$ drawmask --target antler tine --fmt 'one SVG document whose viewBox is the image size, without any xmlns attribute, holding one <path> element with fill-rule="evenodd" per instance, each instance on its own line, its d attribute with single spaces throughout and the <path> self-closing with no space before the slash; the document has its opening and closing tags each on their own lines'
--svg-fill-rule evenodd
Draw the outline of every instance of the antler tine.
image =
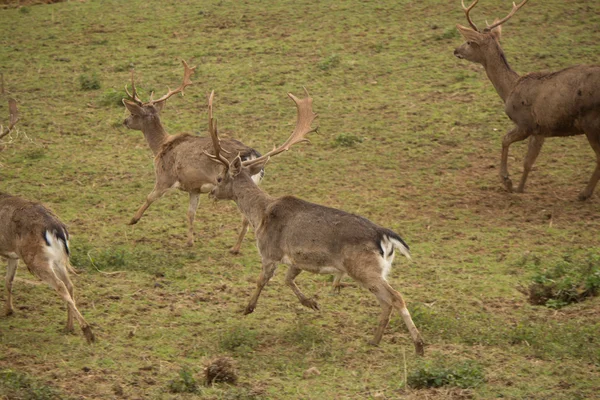
<svg viewBox="0 0 600 400">
<path fill-rule="evenodd" d="M 306 97 L 302 99 L 299 99 L 291 93 L 287 95 L 295 102 L 297 109 L 297 120 L 295 129 L 285 143 L 262 156 L 256 159 L 244 161 L 241 165 L 250 166 L 262 163 L 266 160 L 273 156 L 288 150 L 295 144 L 306 141 L 310 141 L 305 137 L 308 133 L 315 132 L 318 128 L 311 128 L 311 124 L 317 116 L 312 110 L 312 99 L 309 95 L 305 87 L 304 89 Z"/>
<path fill-rule="evenodd" d="M 493 29 L 498 26 L 503 24 L 504 23 L 514 15 L 528 0 L 524 0 L 518 5 L 516 5 L 513 1 L 513 7 L 510 13 L 504 18 L 498 21 L 495 21 L 492 25 L 488 25 L 485 29 L 484 31 L 487 32 L 491 31 Z"/>
<path fill-rule="evenodd" d="M 185 88 L 193 83 L 190 78 L 194 71 L 197 66 L 189 67 L 185 60 L 181 60 L 184 66 L 184 76 L 182 84 L 178 88 L 174 90 L 168 89 L 168 93 L 160 98 L 156 100 L 151 100 L 148 104 L 152 104 L 166 100 L 175 94 L 182 92 L 182 96 Z"/>
<path fill-rule="evenodd" d="M 209 133 L 211 137 L 213 144 L 215 155 L 212 155 L 205 151 L 204 153 L 214 161 L 218 162 L 224 165 L 227 170 L 230 165 L 229 161 L 220 153 L 225 150 L 223 150 L 220 145 L 220 141 L 218 135 L 217 124 L 213 117 L 213 109 L 212 105 L 214 96 L 214 89 L 209 96 L 208 107 L 208 123 Z"/>
<path fill-rule="evenodd" d="M 19 120 L 17 105 L 16 101 L 12 98 L 8 98 L 9 108 L 9 113 L 10 115 L 8 128 L 4 129 L 0 124 L 0 139 L 12 132 L 13 129 Z"/>
<path fill-rule="evenodd" d="M 133 94 L 129 93 L 128 88 L 127 90 L 127 85 L 125 85 L 125 91 L 128 96 L 139 105 L 141 105 L 144 103 L 137 97 L 137 93 L 135 88 L 134 77 L 134 71 L 132 68 L 131 72 L 132 88 Z"/>
<path fill-rule="evenodd" d="M 472 28 L 476 31 L 479 32 L 478 28 L 477 27 L 473 22 L 471 19 L 469 14 L 470 12 L 478 2 L 480 0 L 474 0 L 474 1 L 469 7 L 465 7 L 464 2 L 464 0 L 461 0 L 461 4 L 464 11 L 467 19 Z"/>
</svg>

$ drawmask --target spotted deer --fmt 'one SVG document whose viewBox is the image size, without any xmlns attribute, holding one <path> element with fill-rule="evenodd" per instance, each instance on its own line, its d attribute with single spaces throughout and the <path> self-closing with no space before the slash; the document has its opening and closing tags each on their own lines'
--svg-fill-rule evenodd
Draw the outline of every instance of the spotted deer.
<svg viewBox="0 0 600 400">
<path fill-rule="evenodd" d="M 12 297 L 12 287 L 19 260 L 23 261 L 31 273 L 52 287 L 67 304 L 68 313 L 66 328 L 67 332 L 73 332 L 73 318 L 77 320 L 88 343 L 94 342 L 95 338 L 91 328 L 77 308 L 74 299 L 74 288 L 69 276 L 69 271 L 73 271 L 69 261 L 69 236 L 66 226 L 48 209 L 42 205 L 19 197 L 0 192 L 0 256 L 8 260 L 8 267 L 5 281 L 7 298 L 5 305 L 5 312 L 7 316 L 12 315 L 14 311 Z"/>
<path fill-rule="evenodd" d="M 8 99 L 9 111 L 9 122 L 6 128 L 0 124 L 0 139 L 1 139 L 11 133 L 19 120 L 17 105 L 15 100 L 11 98 Z"/>
<path fill-rule="evenodd" d="M 413 322 L 401 294 L 392 288 L 387 280 L 396 251 L 410 259 L 409 247 L 397 233 L 377 225 L 363 217 L 305 201 L 292 196 L 275 198 L 262 191 L 251 178 L 251 169 L 268 162 L 269 158 L 289 149 L 295 144 L 307 140 L 306 135 L 314 130 L 311 125 L 316 116 L 312 110 L 312 98 L 299 99 L 290 93 L 289 97 L 295 102 L 297 109 L 297 121 L 294 131 L 284 144 L 256 159 L 243 161 L 239 156 L 231 160 L 225 158 L 218 137 L 217 127 L 212 115 L 213 93 L 209 99 L 209 129 L 215 151 L 211 158 L 223 165 L 223 170 L 209 196 L 217 200 L 233 200 L 255 229 L 258 249 L 262 259 L 262 270 L 255 290 L 243 314 L 248 314 L 254 311 L 260 294 L 280 263 L 288 265 L 285 281 L 303 305 L 314 310 L 319 310 L 318 302 L 305 296 L 293 280 L 303 271 L 324 274 L 333 274 L 339 278 L 347 274 L 376 296 L 382 309 L 375 335 L 370 342 L 375 345 L 379 344 L 394 308 L 399 311 L 412 337 L 416 351 L 421 356 L 424 352 L 424 342 Z"/>
<path fill-rule="evenodd" d="M 561 137 L 585 134 L 596 155 L 596 167 L 587 185 L 579 194 L 579 200 L 586 200 L 591 196 L 600 177 L 600 65 L 577 65 L 554 72 L 534 72 L 520 76 L 509 65 L 499 42 L 502 24 L 509 20 L 528 0 L 523 0 L 518 6 L 514 3 L 511 11 L 504 19 L 496 20 L 481 31 L 474 24 L 469 14 L 479 0 L 475 0 L 469 7 L 462 6 L 471 28 L 457 24 L 457 29 L 467 41 L 453 52 L 456 57 L 481 64 L 485 69 L 488 77 L 504 102 L 506 115 L 517 125 L 503 137 L 500 171 L 500 177 L 507 191 L 511 192 L 513 188 L 508 172 L 507 164 L 509 147 L 512 143 L 529 138 L 528 148 L 524 163 L 524 168 L 517 192 L 523 192 L 528 175 L 547 137 Z"/>
<path fill-rule="evenodd" d="M 129 99 L 123 99 L 123 103 L 131 115 L 124 120 L 124 124 L 127 128 L 141 131 L 154 155 L 155 186 L 144 203 L 137 211 L 128 224 L 136 224 L 150 205 L 171 189 L 175 188 L 189 193 L 187 246 L 192 246 L 194 242 L 194 221 L 201 193 L 208 193 L 214 187 L 220 168 L 206 156 L 205 151 L 212 151 L 212 143 L 210 138 L 187 134 L 169 135 L 160 122 L 160 114 L 168 99 L 172 96 L 179 93 L 183 94 L 185 88 L 192 84 L 191 77 L 196 67 L 191 67 L 183 60 L 184 76 L 182 84 L 175 90 L 169 90 L 167 94 L 156 100 L 151 99 L 147 102 L 141 101 L 137 95 L 132 73 L 132 94 L 126 89 Z M 228 158 L 232 159 L 239 154 L 245 160 L 259 157 L 260 153 L 238 141 L 233 139 L 225 139 L 221 141 Z M 244 218 L 237 242 L 230 250 L 232 254 L 237 254 L 248 228 L 248 221 Z M 254 180 L 259 183 L 264 175 L 264 168 L 255 168 L 252 175 Z"/>
</svg>

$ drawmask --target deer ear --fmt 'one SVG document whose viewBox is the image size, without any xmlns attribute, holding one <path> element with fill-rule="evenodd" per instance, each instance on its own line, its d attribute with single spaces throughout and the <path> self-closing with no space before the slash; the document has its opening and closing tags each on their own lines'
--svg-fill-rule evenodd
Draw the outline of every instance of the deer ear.
<svg viewBox="0 0 600 400">
<path fill-rule="evenodd" d="M 126 99 L 121 100 L 125 106 L 131 114 L 136 115 L 143 115 L 144 112 L 142 107 L 136 103 Z"/>
<path fill-rule="evenodd" d="M 456 25 L 456 26 L 460 34 L 468 41 L 472 41 L 477 43 L 481 42 L 482 34 L 470 28 L 465 27 L 459 24 Z"/>
<path fill-rule="evenodd" d="M 157 102 L 153 104 L 154 106 L 157 110 L 160 113 L 164 107 L 166 103 L 166 100 L 162 100 L 164 101 Z"/>
<path fill-rule="evenodd" d="M 242 161 L 239 155 L 231 162 L 229 170 L 230 174 L 234 177 L 238 175 L 241 172 L 242 168 Z"/>
<path fill-rule="evenodd" d="M 501 35 L 502 25 L 499 25 L 495 27 L 490 31 L 489 31 L 492 36 L 498 41 L 500 40 Z M 496 18 L 493 23 L 494 24 L 498 21 L 500 20 Z"/>
</svg>

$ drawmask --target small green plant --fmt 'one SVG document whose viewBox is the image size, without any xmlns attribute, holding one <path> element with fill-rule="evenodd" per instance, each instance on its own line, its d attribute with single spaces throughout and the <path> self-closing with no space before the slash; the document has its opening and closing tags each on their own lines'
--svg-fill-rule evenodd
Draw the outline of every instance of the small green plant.
<svg viewBox="0 0 600 400">
<path fill-rule="evenodd" d="M 575 260 L 569 255 L 564 256 L 564 258 L 549 268 L 537 271 L 533 276 L 527 290 L 525 291 L 529 298 L 529 303 L 536 305 L 544 305 L 549 308 L 558 309 L 566 306 L 572 303 L 579 302 L 588 297 L 597 296 L 600 291 L 600 256 L 596 254 L 589 254 L 583 262 Z"/>
<path fill-rule="evenodd" d="M 105 90 L 98 102 L 99 106 L 110 107 L 123 107 L 122 99 L 127 98 L 126 92 L 116 90 L 113 88 L 109 89 Z M 121 121 L 118 122 L 121 124 Z"/>
<path fill-rule="evenodd" d="M 336 137 L 333 142 L 333 145 L 337 147 L 352 147 L 356 145 L 357 143 L 361 143 L 363 142 L 363 138 L 352 134 L 347 134 L 343 133 L 336 136 Z"/>
<path fill-rule="evenodd" d="M 334 54 L 320 61 L 317 65 L 318 68 L 324 71 L 327 71 L 336 67 L 339 66 L 340 62 L 340 58 L 338 55 Z"/>
<path fill-rule="evenodd" d="M 80 88 L 81 90 L 86 91 L 97 90 L 101 88 L 101 86 L 99 78 L 96 73 L 92 73 L 91 75 L 83 74 L 79 76 Z"/>
<path fill-rule="evenodd" d="M 58 392 L 54 389 L 45 385 L 36 382 L 26 375 L 9 369 L 9 370 L 0 371 L 0 398 L 15 399 L 40 400 L 58 400 L 62 398 Z"/>
<path fill-rule="evenodd" d="M 168 382 L 168 388 L 169 392 L 174 393 L 200 393 L 200 388 L 190 369 L 186 367 L 182 367 L 178 374 L 178 377 L 177 377 Z"/>
<path fill-rule="evenodd" d="M 435 40 L 442 40 L 458 38 L 460 37 L 458 30 L 454 28 L 447 28 L 449 29 L 445 29 L 442 33 L 435 36 L 434 37 Z"/>
<path fill-rule="evenodd" d="M 451 366 L 433 366 L 429 362 L 407 376 L 407 385 L 415 389 L 434 388 L 445 386 L 452 386 L 462 388 L 474 388 L 485 382 L 483 369 L 478 365 L 472 362 L 466 362 Z"/>
<path fill-rule="evenodd" d="M 20 13 L 23 14 L 29 14 L 31 10 L 29 9 L 31 8 L 25 7 L 21 7 L 19 10 Z"/>
<path fill-rule="evenodd" d="M 43 148 L 35 148 L 24 152 L 23 157 L 30 160 L 35 160 L 40 159 L 44 157 L 46 152 Z"/>
<path fill-rule="evenodd" d="M 241 326 L 236 326 L 222 334 L 220 341 L 220 347 L 225 350 L 246 353 L 252 352 L 257 345 L 257 336 L 256 332 L 252 331 L 245 327 Z"/>
</svg>

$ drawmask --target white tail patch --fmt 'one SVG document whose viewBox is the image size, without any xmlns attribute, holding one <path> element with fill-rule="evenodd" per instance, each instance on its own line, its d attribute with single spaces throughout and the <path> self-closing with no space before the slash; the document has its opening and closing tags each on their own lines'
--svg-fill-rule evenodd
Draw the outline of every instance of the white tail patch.
<svg viewBox="0 0 600 400">
<path fill-rule="evenodd" d="M 380 259 L 380 265 L 382 269 L 382 275 L 383 279 L 387 279 L 387 276 L 390 272 L 395 255 L 394 249 L 397 249 L 399 252 L 410 260 L 411 258 L 409 250 L 405 244 L 398 240 L 392 237 L 385 235 L 380 243 L 381 251 L 382 249 L 383 254 Z"/>
<path fill-rule="evenodd" d="M 405 244 L 398 240 L 390 237 L 387 238 L 393 243 L 393 244 L 395 248 L 399 250 L 401 254 L 403 254 L 407 259 L 412 260 L 408 247 Z"/>
<path fill-rule="evenodd" d="M 52 268 L 58 267 L 65 272 L 68 264 L 67 260 L 68 258 L 67 251 L 68 245 L 68 241 L 65 243 L 57 237 L 51 231 L 46 230 L 45 234 L 46 242 L 45 251 L 50 261 Z"/>
</svg>

